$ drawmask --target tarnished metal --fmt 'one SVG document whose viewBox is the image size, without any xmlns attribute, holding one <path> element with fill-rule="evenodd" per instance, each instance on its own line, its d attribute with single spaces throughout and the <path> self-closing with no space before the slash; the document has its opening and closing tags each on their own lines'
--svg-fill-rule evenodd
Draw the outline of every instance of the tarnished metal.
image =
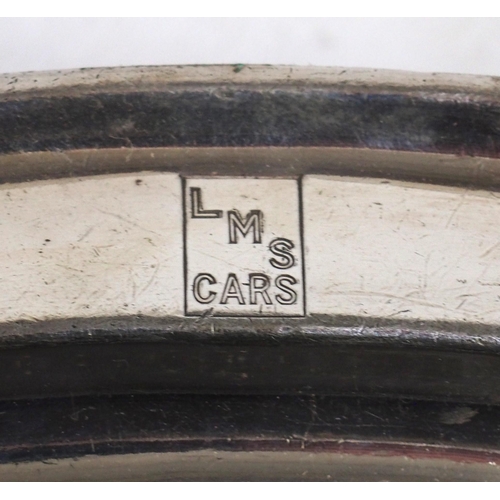
<svg viewBox="0 0 500 500">
<path fill-rule="evenodd" d="M 215 450 L 224 459 L 218 473 L 206 478 L 341 479 L 382 478 L 491 479 L 497 477 L 496 405 L 499 399 L 500 248 L 496 225 L 500 209 L 500 84 L 498 78 L 321 68 L 237 66 L 98 69 L 3 76 L 0 85 L 0 198 L 2 234 L 0 316 L 0 419 L 7 430 L 0 438 L 0 474 L 6 478 L 97 478 L 119 464 L 135 470 L 137 479 L 148 479 L 147 470 L 162 469 L 161 479 L 189 479 L 204 472 L 177 455 L 187 451 L 203 465 Z M 117 414 L 124 404 L 129 423 L 117 423 L 107 446 L 103 445 L 104 416 L 80 418 L 90 408 Z M 144 407 L 169 418 L 141 434 L 133 419 L 144 420 Z M 68 472 L 68 461 L 85 456 L 78 473 Z M 38 434 L 32 415 L 34 407 L 47 426 Z M 49 458 L 60 465 L 47 475 L 43 462 Z M 245 458 L 250 450 L 260 455 L 252 464 Z M 365 433 L 366 418 L 370 419 L 373 432 Z M 421 421 L 418 434 L 410 429 Z"/>
</svg>

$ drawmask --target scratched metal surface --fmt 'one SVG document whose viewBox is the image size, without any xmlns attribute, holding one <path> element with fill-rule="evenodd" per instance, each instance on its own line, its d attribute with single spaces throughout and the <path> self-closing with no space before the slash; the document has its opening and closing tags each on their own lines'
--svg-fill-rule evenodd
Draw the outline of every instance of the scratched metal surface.
<svg viewBox="0 0 500 500">
<path fill-rule="evenodd" d="M 374 481 L 387 480 L 410 481 L 497 481 L 499 476 L 498 429 L 498 407 L 400 401 L 305 396 L 301 397 L 143 396 L 76 398 L 72 400 L 46 400 L 0 403 L 0 422 L 4 431 L 0 437 L 0 480 L 52 480 L 149 481 L 154 480 L 263 481 Z"/>
<path fill-rule="evenodd" d="M 255 414 L 257 428 L 238 449 L 227 450 L 215 439 L 213 447 L 231 456 L 225 478 L 251 470 L 246 453 L 252 449 L 262 453 L 254 472 L 259 476 L 269 460 L 284 460 L 275 476 L 297 478 L 304 460 L 282 448 L 280 424 L 277 420 L 265 445 L 256 437 L 270 415 L 257 415 L 258 397 L 291 397 L 278 410 L 290 415 L 302 395 L 330 397 L 333 405 L 344 397 L 384 398 L 385 409 L 409 399 L 424 416 L 435 415 L 428 405 L 457 405 L 457 415 L 475 415 L 498 403 L 500 397 L 498 220 L 499 212 L 500 83 L 497 78 L 320 68 L 226 66 L 124 68 L 0 76 L 0 228 L 4 239 L 0 255 L 0 395 L 15 444 L 3 436 L 2 474 L 33 478 L 50 452 L 35 452 L 35 424 L 26 416 L 34 398 L 46 401 L 36 410 L 45 414 L 60 405 L 55 421 L 62 422 L 69 403 L 98 395 L 184 394 L 168 403 L 180 408 L 214 394 L 247 396 L 245 415 Z M 495 477 L 497 445 L 484 425 L 476 443 L 468 440 L 466 431 L 437 442 L 427 418 L 423 434 L 414 439 L 406 421 L 398 440 L 375 424 L 360 459 L 358 447 L 329 448 L 333 434 L 314 453 L 319 478 L 333 459 L 340 478 L 358 477 L 377 461 L 385 477 L 396 477 L 402 460 L 417 460 L 408 477 L 428 477 L 433 467 L 440 479 Z M 109 453 L 136 468 L 139 479 L 150 462 L 151 447 L 126 445 Z M 58 461 L 94 454 L 71 439 L 53 455 Z M 107 466 L 100 460 L 86 464 L 81 472 L 95 478 Z M 161 448 L 161 463 L 171 463 L 182 447 L 176 439 L 174 449 Z M 54 443 L 65 433 L 81 433 L 63 426 L 52 429 Z M 232 439 L 248 433 L 243 420 L 236 422 Z M 435 444 L 442 451 L 417 455 L 416 448 Z M 336 440 L 355 439 L 346 428 L 335 430 Z M 89 435 L 103 431 L 84 421 L 80 431 Z M 203 463 L 208 449 L 202 446 L 190 451 Z M 20 452 L 24 469 L 10 464 Z M 63 461 L 60 478 L 72 477 Z M 200 473 L 187 467 L 177 477 Z M 187 420 L 179 413 L 174 427 Z M 378 451 L 393 456 L 384 462 Z"/>
</svg>

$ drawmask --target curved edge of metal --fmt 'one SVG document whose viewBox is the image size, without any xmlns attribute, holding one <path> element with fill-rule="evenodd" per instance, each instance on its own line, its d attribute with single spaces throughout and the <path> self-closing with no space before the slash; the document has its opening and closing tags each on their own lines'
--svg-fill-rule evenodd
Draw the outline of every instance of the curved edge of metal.
<svg viewBox="0 0 500 500">
<path fill-rule="evenodd" d="M 0 91 L 0 153 L 103 148 L 186 147 L 346 147 L 451 154 L 497 158 L 500 150 L 500 86 L 498 78 L 455 75 L 430 75 L 399 72 L 334 68 L 314 68 L 247 66 L 194 66 L 85 69 L 65 72 L 33 73 L 2 76 Z"/>
<path fill-rule="evenodd" d="M 498 408 L 474 405 L 306 396 L 293 397 L 175 396 L 119 396 L 0 403 L 0 422 L 4 431 L 0 436 L 0 479 L 17 480 L 317 480 L 498 480 L 500 456 L 495 446 L 499 437 Z"/>
<path fill-rule="evenodd" d="M 497 191 L 500 187 L 500 159 L 413 151 L 400 151 L 345 147 L 292 147 L 157 147 L 94 149 L 24 152 L 0 155 L 0 184 L 69 179 L 79 177 L 148 172 L 173 172 L 181 175 L 240 176 L 270 176 L 309 175 L 313 174 L 385 179 L 404 182 L 419 188 L 428 185 L 449 187 L 454 186 Z"/>
<path fill-rule="evenodd" d="M 234 85 L 275 87 L 276 85 L 297 86 L 300 91 L 303 85 L 333 87 L 348 89 L 375 89 L 379 91 L 428 92 L 455 94 L 456 100 L 464 91 L 469 95 L 481 96 L 496 99 L 500 97 L 500 78 L 496 76 L 443 73 L 430 73 L 377 69 L 341 67 L 277 65 L 229 64 L 227 65 L 184 65 L 104 67 L 0 74 L 0 98 L 9 99 L 33 92 L 50 94 L 50 92 L 69 95 L 73 92 L 99 92 L 103 89 L 111 88 L 126 91 L 141 89 L 156 90 L 175 85 Z"/>
<path fill-rule="evenodd" d="M 71 319 L 41 322 L 18 322 L 2 326 L 0 353 L 0 399 L 17 399 L 94 394 L 161 393 L 238 394 L 323 394 L 381 396 L 430 400 L 475 402 L 497 404 L 500 400 L 499 384 L 500 376 L 500 339 L 495 325 L 448 324 L 388 321 L 383 319 L 331 318 L 288 319 L 286 326 L 279 320 L 253 318 L 252 323 L 230 318 L 209 318 L 201 319 L 121 317 L 117 318 Z"/>
</svg>

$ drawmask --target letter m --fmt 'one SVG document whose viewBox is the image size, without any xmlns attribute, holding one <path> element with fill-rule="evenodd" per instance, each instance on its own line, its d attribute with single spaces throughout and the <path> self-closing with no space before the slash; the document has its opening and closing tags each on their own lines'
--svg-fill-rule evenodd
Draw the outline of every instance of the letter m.
<svg viewBox="0 0 500 500">
<path fill-rule="evenodd" d="M 232 210 L 228 212 L 229 234 L 229 243 L 234 244 L 238 243 L 238 230 L 244 238 L 246 236 L 251 232 L 253 233 L 253 244 L 259 244 L 263 241 L 261 236 L 263 219 L 261 210 L 251 210 L 246 216 L 244 220 L 243 219 L 237 210 Z"/>
</svg>

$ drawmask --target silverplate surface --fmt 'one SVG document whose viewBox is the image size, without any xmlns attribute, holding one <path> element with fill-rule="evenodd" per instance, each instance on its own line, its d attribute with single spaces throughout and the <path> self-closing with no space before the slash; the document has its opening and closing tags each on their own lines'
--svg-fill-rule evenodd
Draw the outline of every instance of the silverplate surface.
<svg viewBox="0 0 500 500">
<path fill-rule="evenodd" d="M 220 458 L 224 465 L 206 479 L 305 479 L 359 479 L 377 477 L 393 479 L 497 479 L 500 325 L 500 90 L 499 78 L 327 68 L 233 66 L 107 68 L 0 76 L 0 399 L 0 478 L 93 479 L 123 479 L 122 470 L 132 468 L 135 479 L 192 479 Z M 154 427 L 148 411 L 166 416 L 162 428 Z M 59 465 L 49 473 L 44 465 L 48 459 Z M 192 468 L 188 456 L 202 465 Z M 70 464 L 81 459 L 76 472 Z"/>
</svg>

